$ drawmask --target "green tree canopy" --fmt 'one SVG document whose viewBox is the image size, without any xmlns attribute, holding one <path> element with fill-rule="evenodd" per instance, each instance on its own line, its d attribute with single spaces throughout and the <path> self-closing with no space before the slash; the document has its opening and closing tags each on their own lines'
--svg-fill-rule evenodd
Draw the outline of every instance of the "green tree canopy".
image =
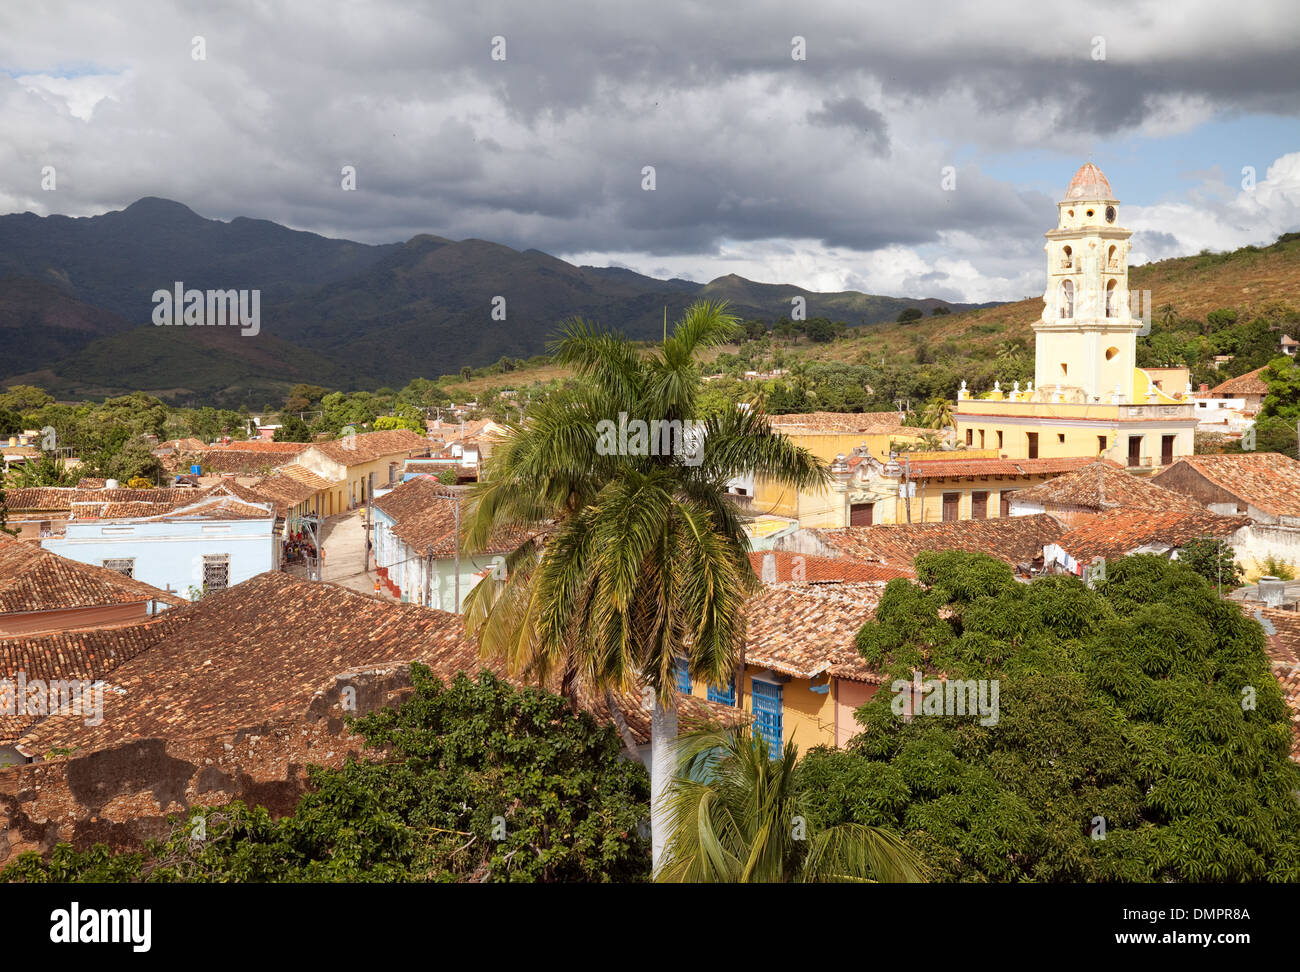
<svg viewBox="0 0 1300 972">
<path fill-rule="evenodd" d="M 982 555 L 950 552 L 917 556 L 918 584 L 890 581 L 873 620 L 859 632 L 859 651 L 893 678 L 857 713 L 864 730 L 847 751 L 815 750 L 804 759 L 812 825 L 823 827 L 849 822 L 894 828 L 923 855 L 940 879 L 977 881 L 1300 881 L 1300 769 L 1288 757 L 1293 738 L 1289 710 L 1267 661 L 1261 627 L 1186 566 L 1147 554 L 1108 562 L 1107 579 L 1092 590 L 1070 575 L 1017 583 L 1006 565 Z M 902 717 L 895 701 L 909 693 L 914 671 L 1000 685 L 995 724 L 967 715 Z"/>
<path fill-rule="evenodd" d="M 177 821 L 171 837 L 140 852 L 114 855 L 103 844 L 82 853 L 60 844 L 48 860 L 29 852 L 9 863 L 0 880 L 38 882 L 135 881 L 168 882 L 261 882 L 636 881 L 648 876 L 649 852 L 640 827 L 648 814 L 646 773 L 640 765 L 623 757 L 616 731 L 574 711 L 560 697 L 531 690 L 517 690 L 486 672 L 474 681 L 462 675 L 445 687 L 422 664 L 411 667 L 416 692 L 396 710 L 386 709 L 353 722 L 373 758 L 349 761 L 340 769 L 309 768 L 310 789 L 291 816 L 274 821 L 264 809 L 241 804 L 195 809 Z M 206 819 L 206 839 L 192 840 L 194 815 Z"/>
</svg>

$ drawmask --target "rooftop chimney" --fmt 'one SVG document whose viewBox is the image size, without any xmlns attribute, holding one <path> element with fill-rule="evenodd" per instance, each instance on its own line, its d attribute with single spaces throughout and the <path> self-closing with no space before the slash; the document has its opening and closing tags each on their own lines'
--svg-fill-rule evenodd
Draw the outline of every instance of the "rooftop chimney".
<svg viewBox="0 0 1300 972">
<path fill-rule="evenodd" d="M 1285 592 L 1285 582 L 1277 577 L 1269 576 L 1264 576 L 1259 579 L 1258 586 L 1259 597 L 1267 607 L 1277 608 L 1281 606 Z"/>
</svg>

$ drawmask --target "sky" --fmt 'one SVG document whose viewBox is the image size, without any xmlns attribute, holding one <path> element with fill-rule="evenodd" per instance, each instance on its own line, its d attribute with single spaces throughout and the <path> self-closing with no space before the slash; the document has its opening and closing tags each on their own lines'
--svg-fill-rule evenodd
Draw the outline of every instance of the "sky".
<svg viewBox="0 0 1300 972">
<path fill-rule="evenodd" d="M 582 2 L 221 2 L 129 0 L 24 4 L 0 3 L 0 211 L 83 216 L 121 209 L 144 195 L 174 199 L 211 218 L 257 217 L 324 234 L 369 242 L 400 242 L 420 232 L 539 249 L 570 261 L 704 282 L 732 272 L 762 282 L 956 301 L 1010 300 L 1042 293 L 1044 238 L 1073 172 L 1087 160 L 1101 166 L 1121 203 L 1119 222 L 1135 231 L 1131 263 L 1271 241 L 1300 225 L 1300 2 L 1133 2 L 878 3 L 874 0 Z M 344 188 L 346 166 L 355 170 L 355 189 Z"/>
</svg>

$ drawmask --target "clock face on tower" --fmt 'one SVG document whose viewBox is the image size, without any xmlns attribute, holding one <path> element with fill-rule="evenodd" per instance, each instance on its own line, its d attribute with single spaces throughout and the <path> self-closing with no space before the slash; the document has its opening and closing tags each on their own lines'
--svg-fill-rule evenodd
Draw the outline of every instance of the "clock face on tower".
<svg viewBox="0 0 1300 972">
<path fill-rule="evenodd" d="M 1114 223 L 1116 216 L 1116 209 L 1112 206 L 1107 206 L 1105 213 L 1105 218 L 1108 223 Z"/>
</svg>

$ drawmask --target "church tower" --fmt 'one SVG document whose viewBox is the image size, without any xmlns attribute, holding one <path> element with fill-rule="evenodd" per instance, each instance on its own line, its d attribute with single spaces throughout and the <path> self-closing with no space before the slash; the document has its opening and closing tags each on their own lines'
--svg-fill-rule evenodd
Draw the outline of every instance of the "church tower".
<svg viewBox="0 0 1300 972">
<path fill-rule="evenodd" d="M 1089 161 L 1076 172 L 1058 206 L 1058 227 L 1046 233 L 1047 282 L 1041 319 L 1033 325 L 1036 335 L 1035 383 L 1039 396 L 1082 404 L 1121 404 L 1131 400 L 1136 362 L 1136 335 L 1142 323 L 1131 316 L 1128 291 L 1127 260 L 1131 231 L 1118 225 L 1118 202 L 1104 174 Z"/>
</svg>

